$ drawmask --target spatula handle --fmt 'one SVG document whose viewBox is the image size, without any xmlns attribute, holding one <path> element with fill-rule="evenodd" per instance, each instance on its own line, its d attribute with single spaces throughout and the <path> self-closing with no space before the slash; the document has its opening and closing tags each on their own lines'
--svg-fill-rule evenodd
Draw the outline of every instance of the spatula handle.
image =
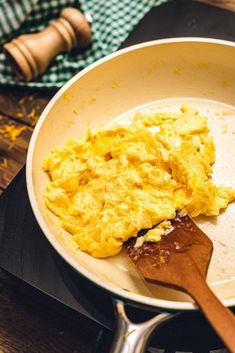
<svg viewBox="0 0 235 353">
<path fill-rule="evenodd" d="M 232 312 L 219 301 L 219 300 L 209 287 L 203 277 L 198 272 L 197 278 L 194 278 L 194 286 L 191 286 L 190 290 L 188 291 L 203 312 L 205 316 L 211 324 L 227 348 L 231 353 L 235 353 L 235 317 Z"/>
</svg>

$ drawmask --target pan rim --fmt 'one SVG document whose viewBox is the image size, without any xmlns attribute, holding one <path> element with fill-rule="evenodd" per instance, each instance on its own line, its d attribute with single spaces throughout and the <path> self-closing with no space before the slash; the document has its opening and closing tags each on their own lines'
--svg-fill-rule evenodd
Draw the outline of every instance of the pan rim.
<svg viewBox="0 0 235 353">
<path fill-rule="evenodd" d="M 59 99 L 73 83 L 101 64 L 105 63 L 105 62 L 129 52 L 147 47 L 164 44 L 193 42 L 202 43 L 208 43 L 235 47 L 235 42 L 219 39 L 195 37 L 179 37 L 175 38 L 170 38 L 155 40 L 138 44 L 122 49 L 103 58 L 90 65 L 78 73 L 60 88 L 49 102 L 43 111 L 32 134 L 28 149 L 26 164 L 26 180 L 27 190 L 31 207 L 35 217 L 43 233 L 49 242 L 56 251 L 71 267 L 93 283 L 117 297 L 125 299 L 129 302 L 135 302 L 135 304 L 141 304 L 148 307 L 170 311 L 191 311 L 198 310 L 197 304 L 184 301 L 174 301 L 166 300 L 144 296 L 140 294 L 129 292 L 124 289 L 120 288 L 105 280 L 100 278 L 89 270 L 85 269 L 61 244 L 50 230 L 41 214 L 41 212 L 38 206 L 33 184 L 33 174 L 32 170 L 34 150 L 39 132 L 49 112 Z M 225 306 L 235 306 L 235 297 L 233 297 L 222 301 Z"/>
</svg>

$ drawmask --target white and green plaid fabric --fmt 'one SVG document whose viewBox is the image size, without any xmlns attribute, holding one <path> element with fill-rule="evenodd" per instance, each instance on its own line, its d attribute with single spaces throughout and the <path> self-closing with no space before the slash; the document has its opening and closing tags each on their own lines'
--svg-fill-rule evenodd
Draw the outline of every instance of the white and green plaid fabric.
<svg viewBox="0 0 235 353">
<path fill-rule="evenodd" d="M 62 0 L 0 0 L 0 45 L 23 33 L 27 33 L 40 31 L 47 26 L 50 21 L 57 18 L 63 8 L 70 6 L 80 8 L 83 13 L 92 18 L 92 45 L 83 53 L 74 52 L 59 54 L 44 74 L 33 82 L 28 83 L 20 82 L 14 73 L 12 72 L 3 52 L 0 53 L 0 84 L 15 85 L 35 87 L 59 88 L 69 79 L 83 68 L 104 56 L 116 50 L 125 39 L 129 33 L 140 20 L 149 10 L 153 6 L 158 5 L 168 0 Z"/>
</svg>

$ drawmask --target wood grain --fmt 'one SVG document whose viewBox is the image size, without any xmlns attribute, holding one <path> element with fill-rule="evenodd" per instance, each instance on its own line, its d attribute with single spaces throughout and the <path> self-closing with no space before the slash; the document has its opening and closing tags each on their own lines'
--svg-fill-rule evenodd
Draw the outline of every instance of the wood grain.
<svg viewBox="0 0 235 353">
<path fill-rule="evenodd" d="M 32 93 L 32 91 L 1 88 L 0 91 L 0 194 L 5 188 L 25 163 L 29 141 L 34 127 L 41 113 L 52 96 L 53 92 L 42 92 Z M 17 128 L 21 127 L 25 127 L 25 129 L 13 142 L 8 134 L 4 133 L 4 126 L 12 126 Z"/>
<path fill-rule="evenodd" d="M 41 306 L 33 299 L 23 295 L 17 290 L 15 280 L 10 276 L 1 270 L 0 275 L 0 353 L 42 353 L 46 352 L 55 353 L 92 353 L 99 331 L 92 323 L 82 317 L 75 322 L 67 319 L 63 316 L 46 306 Z"/>
<path fill-rule="evenodd" d="M 28 145 L 33 130 L 33 128 L 19 122 L 10 120 L 9 117 L 4 116 L 0 114 L 0 186 L 3 190 L 25 163 Z M 25 129 L 20 134 L 15 140 L 10 138 L 8 134 L 3 131 L 5 126 L 11 127 L 14 129 Z"/>
<path fill-rule="evenodd" d="M 18 121 L 26 124 L 33 127 L 36 123 L 42 111 L 54 93 L 51 91 L 37 91 L 37 93 L 33 91 L 24 89 L 22 90 L 10 88 L 0 88 L 0 111 L 3 115 L 7 115 L 10 119 Z"/>
</svg>

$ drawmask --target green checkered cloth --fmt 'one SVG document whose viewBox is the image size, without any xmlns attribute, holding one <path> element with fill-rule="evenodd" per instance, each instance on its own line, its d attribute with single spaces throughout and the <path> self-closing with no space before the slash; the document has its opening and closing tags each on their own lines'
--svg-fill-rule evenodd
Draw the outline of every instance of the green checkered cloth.
<svg viewBox="0 0 235 353">
<path fill-rule="evenodd" d="M 30 33 L 40 31 L 47 26 L 50 21 L 58 18 L 62 9 L 66 7 L 78 7 L 87 17 L 92 19 L 92 44 L 85 52 L 81 53 L 70 52 L 58 55 L 45 73 L 34 81 L 29 83 L 21 82 L 11 70 L 3 52 L 0 53 L 0 84 L 44 88 L 59 88 L 75 74 L 90 64 L 116 50 L 125 39 L 133 28 L 150 9 L 153 6 L 158 5 L 168 0 L 66 0 L 0 0 L 0 45 L 23 33 Z"/>
</svg>

